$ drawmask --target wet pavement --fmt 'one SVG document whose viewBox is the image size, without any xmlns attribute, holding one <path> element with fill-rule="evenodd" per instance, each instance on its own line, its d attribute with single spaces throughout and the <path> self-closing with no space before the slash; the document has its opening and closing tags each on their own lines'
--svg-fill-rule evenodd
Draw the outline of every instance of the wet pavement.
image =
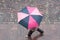
<svg viewBox="0 0 60 40">
<path fill-rule="evenodd" d="M 16 24 L 0 24 L 0 40 L 60 40 L 60 26 L 59 28 L 60 23 L 56 23 L 53 25 L 54 24 L 50 24 L 46 25 L 45 23 L 41 23 L 40 29 L 41 28 L 43 31 L 44 29 L 44 35 L 43 36 L 39 36 L 39 32 L 35 31 L 32 35 L 32 38 L 31 39 L 25 38 L 25 37 L 28 32 L 28 30 L 21 26 L 22 25 Z"/>
<path fill-rule="evenodd" d="M 60 0 L 0 0 L 0 40 L 60 40 Z M 38 8 L 39 8 L 40 11 L 44 12 L 44 17 L 42 21 L 40 26 L 38 27 L 41 28 L 43 31 L 44 29 L 44 36 L 39 36 L 39 33 L 37 31 L 32 34 L 32 38 L 31 39 L 25 38 L 25 36 L 28 32 L 29 31 L 22 26 L 17 23 L 17 12 L 23 8 L 24 7 L 29 5 L 30 6 L 34 6 Z"/>
</svg>

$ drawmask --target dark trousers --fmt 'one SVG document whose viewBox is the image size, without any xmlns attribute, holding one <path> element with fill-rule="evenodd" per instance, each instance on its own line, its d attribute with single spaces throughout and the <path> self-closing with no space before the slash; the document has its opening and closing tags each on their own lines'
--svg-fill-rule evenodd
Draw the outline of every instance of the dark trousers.
<svg viewBox="0 0 60 40">
<path fill-rule="evenodd" d="M 28 36 L 31 36 L 34 31 L 32 30 L 31 29 L 28 33 Z M 38 28 L 37 27 L 37 31 L 41 33 L 43 33 L 43 30 L 42 30 Z"/>
</svg>

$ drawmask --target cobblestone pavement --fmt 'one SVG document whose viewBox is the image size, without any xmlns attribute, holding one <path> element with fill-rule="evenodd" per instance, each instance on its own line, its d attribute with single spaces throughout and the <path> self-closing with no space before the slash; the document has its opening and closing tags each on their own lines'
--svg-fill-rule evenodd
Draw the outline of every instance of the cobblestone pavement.
<svg viewBox="0 0 60 40">
<path fill-rule="evenodd" d="M 40 37 L 38 37 L 36 36 L 40 33 L 36 32 L 34 32 L 32 36 L 32 40 L 60 40 L 60 28 L 59 30 L 60 26 L 59 28 L 60 24 L 60 0 L 0 0 L 0 40 L 27 40 L 29 39 L 25 38 L 25 34 L 26 35 L 28 31 L 23 27 L 17 23 L 17 12 L 23 8 L 24 7 L 28 5 L 30 6 L 34 6 L 38 8 L 39 8 L 40 11 L 44 12 L 44 17 L 42 22 L 40 26 L 41 29 L 44 30 L 44 36 Z"/>
</svg>

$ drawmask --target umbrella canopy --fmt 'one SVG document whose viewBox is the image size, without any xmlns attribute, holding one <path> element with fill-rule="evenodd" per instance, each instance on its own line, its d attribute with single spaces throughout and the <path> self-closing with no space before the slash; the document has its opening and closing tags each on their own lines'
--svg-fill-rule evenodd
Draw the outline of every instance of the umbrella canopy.
<svg viewBox="0 0 60 40">
<path fill-rule="evenodd" d="M 22 26 L 28 29 L 32 29 L 38 27 L 40 23 L 42 20 L 43 15 L 42 15 L 36 7 L 32 7 L 28 6 L 22 9 L 22 10 L 17 13 L 18 19 L 18 23 L 22 25 L 24 25 Z"/>
</svg>

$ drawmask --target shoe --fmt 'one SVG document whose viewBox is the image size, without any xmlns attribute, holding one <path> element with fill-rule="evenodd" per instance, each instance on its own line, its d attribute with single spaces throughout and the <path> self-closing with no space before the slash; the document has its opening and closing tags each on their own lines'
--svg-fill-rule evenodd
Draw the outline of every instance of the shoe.
<svg viewBox="0 0 60 40">
<path fill-rule="evenodd" d="M 26 35 L 25 37 L 27 38 L 31 38 L 31 36 Z"/>
<path fill-rule="evenodd" d="M 25 38 L 26 36 L 27 40 L 32 40 L 31 36 L 26 35 Z"/>
<path fill-rule="evenodd" d="M 44 32 L 40 33 L 41 36 L 45 35 L 44 34 Z"/>
</svg>

